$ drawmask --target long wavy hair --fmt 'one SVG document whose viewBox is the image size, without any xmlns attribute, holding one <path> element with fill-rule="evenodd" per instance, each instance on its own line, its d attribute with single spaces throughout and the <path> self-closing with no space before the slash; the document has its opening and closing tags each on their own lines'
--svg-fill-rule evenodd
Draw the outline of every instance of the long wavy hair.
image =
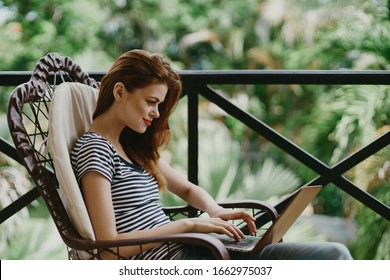
<svg viewBox="0 0 390 280">
<path fill-rule="evenodd" d="M 153 120 L 152 125 L 148 127 L 145 133 L 137 133 L 128 127 L 124 128 L 120 136 L 120 142 L 123 148 L 130 160 L 138 164 L 155 178 L 158 184 L 160 190 L 165 190 L 167 186 L 166 180 L 157 167 L 157 162 L 160 157 L 160 149 L 166 147 L 170 140 L 170 130 L 168 120 L 177 105 L 179 99 L 182 91 L 182 84 L 179 76 L 172 66 L 170 61 L 165 57 L 159 54 L 152 54 L 142 50 L 131 50 L 118 57 L 101 81 L 96 109 L 93 115 L 93 120 L 108 109 L 114 102 L 113 92 L 115 83 L 122 82 L 125 86 L 130 95 L 134 90 L 143 88 L 151 84 L 160 83 L 167 85 L 168 89 L 164 102 L 159 104 L 159 110 L 160 114 L 159 118 Z"/>
</svg>

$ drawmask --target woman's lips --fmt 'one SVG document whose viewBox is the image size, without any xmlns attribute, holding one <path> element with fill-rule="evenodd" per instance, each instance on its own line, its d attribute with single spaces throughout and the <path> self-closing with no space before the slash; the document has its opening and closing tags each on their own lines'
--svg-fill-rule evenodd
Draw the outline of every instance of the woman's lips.
<svg viewBox="0 0 390 280">
<path fill-rule="evenodd" d="M 144 123 L 148 126 L 150 126 L 152 124 L 152 120 L 150 120 L 144 119 Z"/>
</svg>

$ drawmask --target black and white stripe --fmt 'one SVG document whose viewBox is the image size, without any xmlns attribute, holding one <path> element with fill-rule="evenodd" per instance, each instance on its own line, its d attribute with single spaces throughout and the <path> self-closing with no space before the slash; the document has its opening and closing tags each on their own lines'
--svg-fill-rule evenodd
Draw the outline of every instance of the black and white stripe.
<svg viewBox="0 0 390 280">
<path fill-rule="evenodd" d="M 89 171 L 94 171 L 98 172 L 107 178 L 111 183 L 111 190 L 114 213 L 115 213 L 117 232 L 121 233 L 154 228 L 169 223 L 169 219 L 163 211 L 160 203 L 157 183 L 154 177 L 144 170 L 139 166 L 129 162 L 119 156 L 115 149 L 108 140 L 93 132 L 88 132 L 78 139 L 71 153 L 71 162 L 79 184 L 82 176 Z M 172 244 L 159 246 L 133 257 L 135 259 L 157 259 L 174 258 L 180 251 L 182 247 L 180 244 Z"/>
</svg>

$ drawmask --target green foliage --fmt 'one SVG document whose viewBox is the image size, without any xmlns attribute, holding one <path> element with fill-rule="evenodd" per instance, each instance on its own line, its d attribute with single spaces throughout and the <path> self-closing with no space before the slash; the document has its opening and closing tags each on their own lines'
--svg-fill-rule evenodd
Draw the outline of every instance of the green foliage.
<svg viewBox="0 0 390 280">
<path fill-rule="evenodd" d="M 0 157 L 0 184 L 1 188 L 0 197 L 0 209 L 2 209 L 9 205 L 22 195 L 26 193 L 31 187 L 30 182 L 26 178 L 26 174 L 24 174 L 16 168 L 11 166 L 5 162 Z M 3 255 L 8 249 L 7 243 L 11 241 L 16 233 L 18 228 L 22 226 L 28 218 L 29 214 L 27 209 L 22 209 L 11 218 L 3 223 L 0 229 L 0 255 Z"/>
<path fill-rule="evenodd" d="M 328 93 L 319 96 L 305 125 L 302 129 L 302 135 L 304 135 L 304 147 L 312 154 L 330 166 L 337 163 L 353 151 L 367 144 L 375 138 L 378 129 L 386 124 L 390 116 L 389 106 L 385 106 L 390 102 L 389 88 L 385 86 L 344 86 L 337 88 L 328 89 Z M 326 188 L 320 195 L 321 200 L 317 201 L 317 206 L 323 213 L 344 216 L 345 194 L 338 189 L 330 188 Z M 375 169 L 378 170 L 378 166 L 372 168 L 368 171 L 365 164 L 363 168 L 357 168 L 355 172 L 351 172 L 347 175 L 352 178 L 358 175 L 359 179 L 355 182 L 363 188 L 367 187 L 367 182 L 371 177 Z M 302 177 L 308 180 L 313 176 L 303 168 L 299 170 Z M 379 156 L 380 162 L 386 161 L 387 155 Z"/>
<path fill-rule="evenodd" d="M 390 107 L 385 105 L 390 104 L 390 94 L 388 86 L 348 86 L 332 89 L 328 89 L 328 93 L 318 97 L 306 125 L 302 130 L 302 135 L 305 135 L 305 143 L 306 147 L 322 160 L 332 165 L 340 160 L 353 150 L 369 143 L 375 136 L 376 130 L 386 124 L 390 116 Z"/>
<path fill-rule="evenodd" d="M 364 190 L 371 191 L 390 179 L 390 160 L 389 162 L 390 154 L 390 146 L 388 145 L 370 157 L 354 168 L 352 172 L 351 176 L 356 184 L 362 187 Z M 378 130 L 378 135 L 380 135 L 382 131 L 387 131 L 390 127 L 384 127 Z"/>
<path fill-rule="evenodd" d="M 358 236 L 351 247 L 357 259 L 365 259 L 372 260 L 376 259 L 383 260 L 390 260 L 390 223 L 379 216 L 366 207 L 362 207 L 360 206 L 355 217 L 359 227 Z M 372 194 L 379 200 L 388 205 L 390 204 L 390 185 L 389 180 L 384 184 L 379 186 L 373 190 Z"/>
<path fill-rule="evenodd" d="M 2 63 L 0 66 L 0 70 L 31 70 L 38 58 L 42 57 L 49 52 L 58 52 L 69 56 L 73 56 L 89 48 L 96 49 L 99 44 L 97 38 L 97 34 L 103 24 L 100 17 L 100 7 L 93 1 L 72 1 L 66 0 L 48 1 L 44 2 L 37 0 L 31 0 L 29 1 L 4 1 L 0 2 L 0 7 L 6 7 L 9 15 L 3 24 L 0 25 L 0 30 L 3 35 L 3 39 L 0 43 L 0 59 Z"/>
<path fill-rule="evenodd" d="M 185 1 L 135 0 L 131 1 L 103 0 L 49 0 L 0 0 L 0 70 L 31 70 L 38 59 L 52 50 L 72 57 L 87 70 L 103 70 L 108 68 L 113 58 L 130 49 L 139 48 L 168 55 L 180 69 L 389 69 L 390 51 L 390 23 L 389 0 L 290 0 L 256 0 L 236 1 L 206 0 Z M 388 129 L 390 94 L 386 86 L 346 86 L 338 87 L 302 85 L 258 85 L 254 86 L 227 86 L 217 88 L 242 108 L 257 117 L 326 163 L 332 165 L 376 136 L 379 129 Z M 280 195 L 316 177 L 314 172 L 292 160 L 234 119 L 225 115 L 202 100 L 200 128 L 200 183 L 219 199 L 249 197 L 269 200 L 271 195 Z M 368 209 L 361 208 L 356 214 L 361 229 L 355 252 L 361 258 L 388 258 L 389 236 L 385 222 Z M 364 189 L 375 190 L 375 195 L 387 202 L 385 182 L 389 175 L 380 178 L 378 170 L 387 170 L 388 149 L 384 149 L 345 175 Z M 176 117 L 172 119 L 173 143 L 165 155 L 186 177 L 186 144 L 185 106 L 179 106 Z M 321 193 L 315 205 L 316 212 L 340 216 L 351 213 L 345 193 L 329 184 Z M 10 89 L 0 91 L 0 111 L 5 110 Z M 23 258 L 22 251 L 15 249 L 8 258 Z M 28 248 L 27 244 L 23 247 L 32 257 L 39 248 Z M 380 232 L 371 238 L 370 227 L 378 226 Z M 168 203 L 180 203 L 174 198 L 165 198 Z M 40 242 L 35 236 L 29 242 Z M 371 244 L 365 247 L 366 237 Z M 0 122 L 5 123 L 4 114 Z"/>
<path fill-rule="evenodd" d="M 7 247 L 2 253 L 2 259 L 17 260 L 50 260 L 48 259 L 57 260 L 62 260 L 67 259 L 67 253 L 66 248 L 59 236 L 55 228 L 51 218 L 31 218 L 24 221 L 23 225 L 18 228 L 12 239 L 9 240 Z"/>
</svg>

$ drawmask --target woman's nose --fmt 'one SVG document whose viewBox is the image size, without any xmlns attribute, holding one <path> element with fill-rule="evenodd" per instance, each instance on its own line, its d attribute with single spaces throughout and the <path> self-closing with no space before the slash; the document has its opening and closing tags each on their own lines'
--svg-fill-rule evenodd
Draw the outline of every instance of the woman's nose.
<svg viewBox="0 0 390 280">
<path fill-rule="evenodd" d="M 157 118 L 161 115 L 160 114 L 158 108 L 159 107 L 155 107 L 151 112 L 150 114 L 152 116 L 150 117 Z"/>
</svg>

